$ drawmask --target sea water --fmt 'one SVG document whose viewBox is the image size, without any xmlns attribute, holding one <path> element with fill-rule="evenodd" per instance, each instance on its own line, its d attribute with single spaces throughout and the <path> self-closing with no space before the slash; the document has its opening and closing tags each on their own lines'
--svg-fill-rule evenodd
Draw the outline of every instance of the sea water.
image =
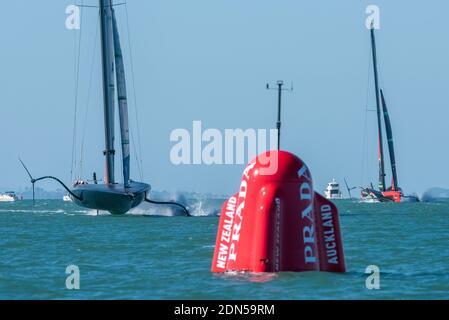
<svg viewBox="0 0 449 320">
<path fill-rule="evenodd" d="M 218 275 L 210 272 L 218 221 L 218 213 L 223 199 L 189 199 L 189 204 L 194 217 L 171 216 L 172 211 L 159 207 L 140 206 L 124 216 L 113 216 L 106 213 L 87 210 L 59 200 L 37 201 L 34 207 L 29 200 L 0 204 L 0 299 L 408 299 L 449 299 L 449 200 L 424 203 L 384 204 L 365 204 L 347 200 L 338 201 L 348 273 L 342 274 L 312 272 L 268 274 L 232 274 Z M 80 290 L 69 290 L 66 286 L 66 268 L 72 265 L 79 267 Z M 379 289 L 368 289 L 366 268 L 372 264 L 380 268 Z"/>
</svg>

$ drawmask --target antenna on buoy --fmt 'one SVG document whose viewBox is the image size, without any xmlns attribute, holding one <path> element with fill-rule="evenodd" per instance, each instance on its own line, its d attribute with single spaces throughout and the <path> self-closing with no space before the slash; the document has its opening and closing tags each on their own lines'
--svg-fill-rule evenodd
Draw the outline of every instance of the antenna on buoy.
<svg viewBox="0 0 449 320">
<path fill-rule="evenodd" d="M 277 133 L 278 137 L 277 142 L 278 150 L 280 150 L 280 140 L 281 120 L 281 107 L 282 95 L 282 91 L 287 91 L 292 92 L 293 90 L 293 83 L 291 83 L 291 87 L 287 89 L 288 88 L 283 88 L 284 83 L 282 80 L 278 80 L 276 84 L 277 87 L 272 87 L 271 88 L 269 84 L 266 85 L 266 89 L 269 90 L 277 90 L 278 92 L 278 111 L 276 127 L 278 132 Z"/>
</svg>

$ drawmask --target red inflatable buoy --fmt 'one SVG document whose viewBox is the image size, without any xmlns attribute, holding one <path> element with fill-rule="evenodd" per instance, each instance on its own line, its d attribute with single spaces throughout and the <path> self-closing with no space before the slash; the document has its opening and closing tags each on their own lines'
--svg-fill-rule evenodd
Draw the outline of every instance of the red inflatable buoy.
<svg viewBox="0 0 449 320">
<path fill-rule="evenodd" d="M 239 192 L 224 202 L 220 218 L 212 266 L 212 272 L 241 271 L 255 272 L 312 271 L 346 272 L 338 212 L 335 205 L 314 191 L 310 172 L 306 165 L 296 156 L 284 151 L 270 151 L 260 155 L 247 166 L 243 174 Z"/>
</svg>

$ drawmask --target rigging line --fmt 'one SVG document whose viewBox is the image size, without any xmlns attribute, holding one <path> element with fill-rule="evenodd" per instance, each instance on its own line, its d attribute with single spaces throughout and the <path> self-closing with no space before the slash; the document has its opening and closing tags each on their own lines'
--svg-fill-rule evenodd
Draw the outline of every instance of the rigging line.
<svg viewBox="0 0 449 320">
<path fill-rule="evenodd" d="M 95 60 L 98 43 L 96 40 L 98 36 L 99 26 L 99 24 L 100 12 L 97 17 L 96 30 L 94 40 L 94 47 L 93 54 L 91 62 L 91 69 L 88 87 L 88 91 L 86 105 L 86 109 L 84 119 L 82 137 L 81 143 L 80 158 L 80 173 L 79 177 L 80 179 L 83 173 L 82 172 L 83 167 L 82 166 L 84 154 L 85 141 L 87 126 L 87 122 L 90 104 L 91 95 L 94 70 Z"/>
<path fill-rule="evenodd" d="M 99 8 L 99 6 L 93 5 L 77 5 L 78 7 L 93 8 Z M 112 4 L 112 6 L 108 5 L 104 6 L 107 7 L 114 7 L 124 5 L 127 3 L 118 3 L 116 4 Z"/>
<path fill-rule="evenodd" d="M 74 113 L 73 131 L 72 142 L 72 150 L 71 169 L 70 178 L 73 182 L 73 172 L 76 167 L 76 139 L 77 117 L 78 97 L 79 81 L 79 77 L 80 69 L 79 71 L 80 61 L 81 50 L 82 30 L 80 27 L 78 37 L 78 51 L 77 56 L 75 52 L 75 90 Z M 80 25 L 82 25 L 82 17 L 83 15 L 81 10 L 80 17 Z M 74 51 L 76 51 L 76 35 L 75 37 Z M 84 5 L 84 0 L 82 2 Z"/>
<path fill-rule="evenodd" d="M 364 185 L 365 175 L 365 167 L 367 154 L 367 128 L 368 116 L 369 100 L 370 82 L 371 84 L 370 77 L 370 72 L 372 64 L 370 55 L 368 53 L 368 66 L 367 75 L 366 96 L 365 106 L 364 119 L 364 130 L 362 146 L 363 146 L 362 157 L 362 168 L 361 181 L 361 185 Z"/>
<path fill-rule="evenodd" d="M 135 142 L 133 132 L 131 129 L 129 130 L 130 134 L 133 148 L 134 153 L 136 156 L 136 161 L 137 167 L 139 171 L 141 181 L 143 181 L 142 170 L 141 171 L 139 160 L 137 156 L 137 151 Z"/>
<path fill-rule="evenodd" d="M 131 74 L 133 91 L 136 126 L 137 134 L 138 145 L 139 155 L 135 154 L 138 162 L 140 157 L 140 164 L 139 168 L 142 181 L 143 181 L 143 163 L 142 158 L 143 156 L 142 151 L 141 140 L 139 120 L 138 111 L 138 106 L 135 82 L 134 67 L 132 50 L 131 41 L 128 12 L 127 6 L 127 2 L 125 2 L 126 25 L 127 29 L 129 52 L 130 50 L 130 58 Z"/>
<path fill-rule="evenodd" d="M 76 162 L 74 158 L 75 152 L 74 147 L 75 149 L 75 145 L 76 119 L 76 110 L 73 112 L 75 113 L 74 118 L 72 134 L 71 158 L 70 171 L 70 181 L 74 180 L 73 179 L 73 175 L 74 167 L 76 167 L 75 162 Z M 77 93 L 76 86 L 77 78 L 76 80 L 77 68 L 77 54 L 76 56 L 77 48 L 77 34 L 75 34 L 74 37 L 74 46 L 73 44 L 74 60 L 73 70 L 74 72 L 74 99 L 76 102 L 76 97 Z"/>
<path fill-rule="evenodd" d="M 377 33 L 376 38 L 377 40 L 376 45 L 378 49 L 377 55 L 378 57 L 377 66 L 378 64 L 378 71 L 379 85 L 379 89 L 385 88 L 384 87 L 385 83 L 383 78 L 382 73 L 383 68 L 382 67 L 383 61 L 382 56 L 380 60 L 379 58 L 382 53 L 382 50 L 379 50 L 382 43 L 382 37 L 381 33 Z"/>
</svg>

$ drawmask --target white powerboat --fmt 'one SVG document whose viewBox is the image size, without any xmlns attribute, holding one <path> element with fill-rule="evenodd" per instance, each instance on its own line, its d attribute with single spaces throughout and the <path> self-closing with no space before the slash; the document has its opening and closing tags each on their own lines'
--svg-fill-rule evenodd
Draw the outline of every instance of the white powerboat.
<svg viewBox="0 0 449 320">
<path fill-rule="evenodd" d="M 13 202 L 17 200 L 18 200 L 18 198 L 15 193 L 16 192 L 10 191 L 8 191 L 3 194 L 0 194 L 0 202 Z"/>
<path fill-rule="evenodd" d="M 344 199 L 340 190 L 339 183 L 334 179 L 330 182 L 329 182 L 324 193 L 326 198 L 331 200 L 340 199 Z"/>
</svg>

